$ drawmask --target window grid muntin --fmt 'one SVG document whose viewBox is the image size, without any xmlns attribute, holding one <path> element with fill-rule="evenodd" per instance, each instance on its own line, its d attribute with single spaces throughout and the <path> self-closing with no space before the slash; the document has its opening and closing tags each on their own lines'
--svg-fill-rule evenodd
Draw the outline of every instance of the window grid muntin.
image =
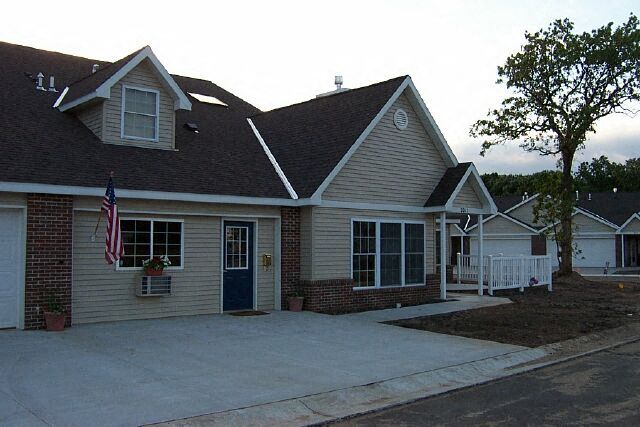
<svg viewBox="0 0 640 427">
<path fill-rule="evenodd" d="M 122 98 L 122 125 L 121 134 L 122 138 L 152 141 L 158 141 L 159 137 L 159 101 L 160 95 L 158 91 L 152 89 L 148 89 L 123 85 Z M 142 133 L 137 133 L 136 122 L 140 122 Z M 148 102 L 150 94 L 155 101 L 154 103 Z M 144 94 L 144 101 L 139 99 L 140 94 Z M 151 135 L 145 134 L 145 132 L 151 131 Z M 128 91 L 133 99 L 129 100 L 129 96 Z M 138 108 L 143 111 L 137 110 Z"/>
<path fill-rule="evenodd" d="M 382 224 L 401 224 L 401 246 L 402 250 L 401 263 L 401 273 L 402 283 L 398 285 L 385 285 L 389 287 L 394 286 L 410 286 L 423 285 L 425 282 L 425 274 L 426 269 L 424 265 L 426 260 L 425 241 L 425 233 L 426 227 L 424 222 L 408 220 L 368 219 L 352 218 L 352 277 L 354 281 L 354 288 L 358 288 L 367 289 L 373 287 L 380 288 L 386 286 L 381 286 L 380 274 L 381 270 L 380 256 L 381 252 L 380 231 Z M 362 249 L 358 245 L 357 237 L 359 237 L 360 229 L 359 223 L 367 223 L 376 225 L 376 253 L 366 253 L 376 259 L 375 282 L 373 285 L 363 285 L 358 276 L 356 256 L 363 254 L 355 252 Z M 421 268 L 422 272 L 420 280 L 414 283 L 410 280 L 405 280 L 408 278 L 405 270 L 407 265 L 406 254 L 405 232 L 409 229 L 407 225 L 414 225 L 422 231 L 422 241 L 418 238 L 413 238 L 412 249 L 417 251 L 409 253 L 413 260 L 422 259 L 421 266 L 415 267 L 413 263 L 409 262 L 410 266 L 415 269 L 412 274 L 420 273 L 419 269 Z M 421 252 L 416 250 L 419 245 Z M 408 277 L 412 280 L 413 276 Z"/>
<path fill-rule="evenodd" d="M 249 243 L 248 239 L 249 235 L 249 228 L 246 226 L 237 226 L 227 225 L 225 228 L 225 242 L 226 247 L 225 254 L 225 270 L 245 270 L 249 268 L 248 257 L 249 259 Z"/>
<path fill-rule="evenodd" d="M 377 278 L 376 274 L 377 266 L 377 223 L 369 221 L 354 221 L 353 226 L 352 241 L 353 241 L 352 262 L 353 276 L 356 287 L 375 287 Z"/>
<path fill-rule="evenodd" d="M 122 239 L 125 252 L 118 265 L 118 270 L 142 269 L 142 262 L 155 256 L 163 256 L 168 255 L 171 265 L 167 268 L 182 269 L 183 265 L 184 232 L 182 221 L 164 219 L 160 220 L 133 218 L 121 218 L 121 225 Z M 126 241 L 133 238 L 134 246 Z"/>
</svg>

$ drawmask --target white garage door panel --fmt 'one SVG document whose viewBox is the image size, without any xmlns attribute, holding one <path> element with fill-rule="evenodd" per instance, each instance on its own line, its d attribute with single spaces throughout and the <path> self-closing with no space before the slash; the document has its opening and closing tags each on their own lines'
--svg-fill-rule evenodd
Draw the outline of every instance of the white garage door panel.
<svg viewBox="0 0 640 427">
<path fill-rule="evenodd" d="M 573 267 L 591 267 L 604 268 L 609 261 L 611 267 L 615 267 L 615 238 L 581 238 L 577 237 L 574 241 L 581 253 L 574 256 L 573 263 Z M 547 241 L 548 253 L 552 254 L 552 260 L 555 266 L 559 265 L 555 256 L 556 246 L 555 241 Z"/>
<path fill-rule="evenodd" d="M 21 257 L 21 250 L 22 246 L 20 242 L 21 230 L 21 210 L 0 209 L 0 328 L 9 328 L 17 326 L 18 304 L 18 283 L 20 279 Z"/>
<path fill-rule="evenodd" d="M 529 255 L 531 254 L 531 243 L 530 238 L 526 239 L 489 239 L 485 238 L 483 248 L 484 255 L 496 255 L 501 254 L 504 256 Z M 471 253 L 477 255 L 478 253 L 477 240 L 473 240 L 471 244 Z"/>
<path fill-rule="evenodd" d="M 576 241 L 578 249 L 583 251 L 574 258 L 574 266 L 581 267 L 605 267 L 607 262 L 609 262 L 611 267 L 615 267 L 615 239 L 582 239 L 578 238 Z"/>
</svg>

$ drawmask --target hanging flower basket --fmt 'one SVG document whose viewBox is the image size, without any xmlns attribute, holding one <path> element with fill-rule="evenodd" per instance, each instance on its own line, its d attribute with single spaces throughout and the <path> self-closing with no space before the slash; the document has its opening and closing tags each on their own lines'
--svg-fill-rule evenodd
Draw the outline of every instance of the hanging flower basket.
<svg viewBox="0 0 640 427">
<path fill-rule="evenodd" d="M 168 267 L 171 263 L 167 256 L 161 257 L 156 256 L 144 261 L 143 264 L 144 271 L 146 276 L 162 276 L 164 268 Z"/>
</svg>

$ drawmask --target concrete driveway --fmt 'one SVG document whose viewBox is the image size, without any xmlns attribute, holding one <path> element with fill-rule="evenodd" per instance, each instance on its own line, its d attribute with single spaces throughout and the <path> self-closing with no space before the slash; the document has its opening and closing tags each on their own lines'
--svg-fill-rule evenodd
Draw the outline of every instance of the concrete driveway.
<svg viewBox="0 0 640 427">
<path fill-rule="evenodd" d="M 61 333 L 49 333 L 41 331 L 0 331 L 0 425 L 137 425 L 235 409 L 370 383 L 517 351 L 520 347 L 413 330 L 380 324 L 366 317 L 348 316 L 331 316 L 312 313 L 274 312 L 266 316 L 243 317 L 220 315 L 106 323 L 76 326 Z"/>
</svg>

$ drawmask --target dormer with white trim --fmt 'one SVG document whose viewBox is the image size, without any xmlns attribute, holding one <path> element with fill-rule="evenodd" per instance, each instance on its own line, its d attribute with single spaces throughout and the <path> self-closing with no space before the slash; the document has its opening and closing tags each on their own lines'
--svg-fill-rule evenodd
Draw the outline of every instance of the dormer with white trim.
<svg viewBox="0 0 640 427">
<path fill-rule="evenodd" d="M 191 102 L 157 58 L 150 47 L 146 46 L 138 51 L 96 71 L 66 88 L 56 103 L 57 108 L 62 112 L 70 112 L 80 119 L 103 143 L 162 149 L 175 149 L 175 110 L 191 110 Z"/>
</svg>

